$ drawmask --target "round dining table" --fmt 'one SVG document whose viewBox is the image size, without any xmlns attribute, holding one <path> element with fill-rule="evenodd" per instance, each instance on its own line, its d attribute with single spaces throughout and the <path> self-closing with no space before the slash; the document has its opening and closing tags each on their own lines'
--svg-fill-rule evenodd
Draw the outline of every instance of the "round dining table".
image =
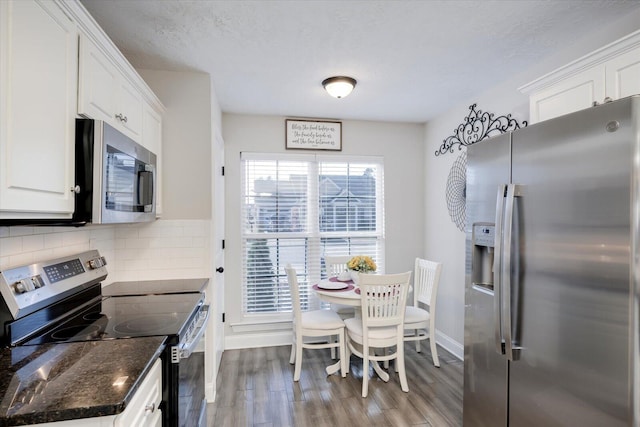
<svg viewBox="0 0 640 427">
<path fill-rule="evenodd" d="M 359 287 L 352 281 L 338 281 L 336 277 L 322 280 L 318 283 L 312 286 L 312 288 L 321 300 L 331 303 L 353 306 L 356 318 L 361 318 L 361 296 Z M 330 375 L 340 370 L 340 359 L 337 362 L 327 367 L 326 370 L 327 374 Z M 374 369 L 378 374 L 382 378 L 388 377 L 388 373 L 384 372 L 377 362 L 373 360 L 372 364 Z M 345 340 L 347 338 L 345 333 Z"/>
<path fill-rule="evenodd" d="M 358 286 L 354 284 L 352 280 L 344 281 L 339 281 L 334 277 L 322 280 L 317 284 L 313 285 L 312 289 L 314 290 L 320 299 L 326 302 L 337 304 L 347 305 L 355 307 L 361 306 L 361 299 Z"/>
</svg>

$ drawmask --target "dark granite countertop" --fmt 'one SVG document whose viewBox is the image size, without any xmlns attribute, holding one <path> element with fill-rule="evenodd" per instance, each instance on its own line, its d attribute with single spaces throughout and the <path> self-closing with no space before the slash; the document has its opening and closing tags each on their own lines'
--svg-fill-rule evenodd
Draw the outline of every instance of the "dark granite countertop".
<svg viewBox="0 0 640 427">
<path fill-rule="evenodd" d="M 162 351 L 166 337 L 137 338 L 73 343 L 62 343 L 0 349 L 0 426 L 14 426 L 111 415 L 121 413 Z M 114 381 L 120 377 L 128 377 L 122 386 L 113 386 Z"/>
</svg>

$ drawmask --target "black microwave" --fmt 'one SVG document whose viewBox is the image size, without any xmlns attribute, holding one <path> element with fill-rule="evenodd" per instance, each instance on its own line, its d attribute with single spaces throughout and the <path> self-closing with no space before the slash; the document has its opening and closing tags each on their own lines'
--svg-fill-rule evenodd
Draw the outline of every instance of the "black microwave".
<svg viewBox="0 0 640 427">
<path fill-rule="evenodd" d="M 144 222 L 156 220 L 156 155 L 103 121 L 88 119 L 76 119 L 75 169 L 76 186 L 75 210 L 72 221 L 75 224 L 90 223 L 96 224 Z"/>
</svg>

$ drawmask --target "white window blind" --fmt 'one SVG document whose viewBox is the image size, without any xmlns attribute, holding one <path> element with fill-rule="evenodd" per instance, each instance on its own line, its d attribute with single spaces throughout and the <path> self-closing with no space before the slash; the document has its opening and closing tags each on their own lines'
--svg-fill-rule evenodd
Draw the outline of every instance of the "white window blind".
<svg viewBox="0 0 640 427">
<path fill-rule="evenodd" d="M 243 310 L 245 314 L 275 313 L 291 311 L 290 294 L 284 267 L 290 263 L 297 271 L 303 309 L 313 309 L 321 305 L 309 287 L 324 277 L 324 255 L 369 255 L 376 261 L 379 271 L 384 272 L 384 229 L 383 166 L 381 158 L 276 154 L 242 153 L 242 247 Z"/>
</svg>

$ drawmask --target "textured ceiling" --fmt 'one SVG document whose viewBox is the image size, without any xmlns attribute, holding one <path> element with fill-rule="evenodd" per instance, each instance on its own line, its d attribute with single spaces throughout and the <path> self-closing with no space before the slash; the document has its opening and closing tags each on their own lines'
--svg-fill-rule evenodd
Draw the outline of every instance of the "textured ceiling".
<svg viewBox="0 0 640 427">
<path fill-rule="evenodd" d="M 377 1 L 299 0 L 293 1 L 80 0 L 135 67 L 171 71 L 189 70 L 210 73 L 223 112 L 345 119 L 423 122 L 540 61 L 574 41 L 576 36 L 592 30 L 597 22 L 611 22 L 640 7 L 640 1 L 596 0 L 475 1 L 397 0 Z M 345 99 L 332 99 L 321 89 L 321 80 L 332 75 L 353 76 L 359 82 L 353 93 Z"/>
</svg>

